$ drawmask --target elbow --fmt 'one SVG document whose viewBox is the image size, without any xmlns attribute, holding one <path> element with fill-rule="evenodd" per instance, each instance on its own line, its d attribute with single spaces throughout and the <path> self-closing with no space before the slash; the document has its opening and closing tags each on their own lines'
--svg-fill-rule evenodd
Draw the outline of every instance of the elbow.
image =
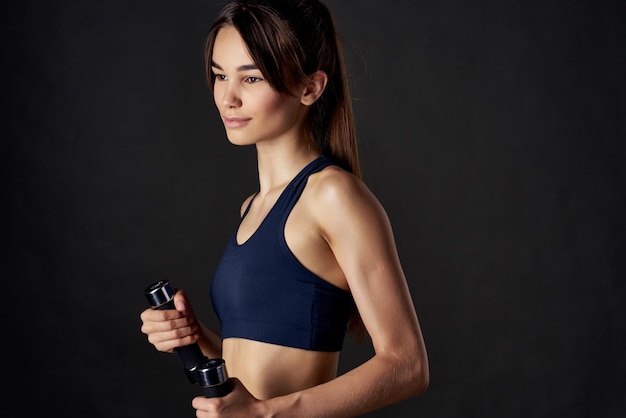
<svg viewBox="0 0 626 418">
<path fill-rule="evenodd" d="M 427 391 L 429 384 L 429 371 L 428 364 L 429 363 L 425 362 L 419 366 L 419 370 L 416 374 L 417 376 L 415 380 L 415 396 L 420 395 Z"/>
<path fill-rule="evenodd" d="M 395 384 L 389 386 L 394 388 L 396 396 L 399 396 L 399 399 L 406 399 L 420 395 L 427 391 L 429 384 L 429 367 L 427 358 L 424 352 L 420 350 L 408 350 L 405 354 L 394 358 L 391 362 L 396 364 L 393 366 L 395 379 L 394 377 Z"/>
<path fill-rule="evenodd" d="M 411 397 L 420 395 L 427 391 L 429 384 L 429 369 L 427 360 L 422 359 L 417 361 L 412 365 L 408 385 L 410 392 L 409 396 Z"/>
<path fill-rule="evenodd" d="M 427 357 L 424 351 L 418 350 L 419 354 L 414 357 L 413 358 L 407 370 L 410 370 L 408 382 L 408 386 L 410 389 L 410 396 L 417 396 L 426 392 L 429 386 L 429 380 L 430 376 L 429 371 L 429 366 Z"/>
</svg>

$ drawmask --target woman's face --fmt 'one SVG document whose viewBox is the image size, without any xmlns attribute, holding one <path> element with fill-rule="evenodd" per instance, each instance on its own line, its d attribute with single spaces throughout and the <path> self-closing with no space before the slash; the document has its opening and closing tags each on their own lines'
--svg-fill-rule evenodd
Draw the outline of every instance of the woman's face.
<svg viewBox="0 0 626 418">
<path fill-rule="evenodd" d="M 224 124 L 229 141 L 237 145 L 257 144 L 262 141 L 288 140 L 300 137 L 305 114 L 305 106 L 301 104 L 299 98 L 281 94 L 271 87 L 253 61 L 243 40 L 235 28 L 228 26 L 219 30 L 215 40 L 211 64 L 213 73 L 216 75 L 213 90 L 215 102 Z"/>
</svg>

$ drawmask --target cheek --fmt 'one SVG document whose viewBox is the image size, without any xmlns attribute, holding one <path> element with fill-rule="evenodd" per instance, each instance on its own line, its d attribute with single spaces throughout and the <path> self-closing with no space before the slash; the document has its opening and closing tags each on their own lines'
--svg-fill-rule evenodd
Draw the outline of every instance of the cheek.
<svg viewBox="0 0 626 418">
<path fill-rule="evenodd" d="M 218 84 L 215 84 L 213 88 L 213 95 L 214 103 L 219 106 L 220 102 L 219 98 L 223 96 L 222 95 L 221 89 Z"/>
<path fill-rule="evenodd" d="M 256 103 L 257 105 L 256 108 L 264 112 L 273 113 L 280 110 L 281 106 L 281 100 L 277 97 L 271 95 L 262 96 L 257 98 Z"/>
<path fill-rule="evenodd" d="M 278 116 L 283 119 L 292 119 L 297 112 L 298 106 L 296 101 L 292 99 L 278 96 L 279 97 L 267 97 L 263 102 L 259 102 L 259 109 L 262 109 L 264 113 L 271 115 Z"/>
</svg>

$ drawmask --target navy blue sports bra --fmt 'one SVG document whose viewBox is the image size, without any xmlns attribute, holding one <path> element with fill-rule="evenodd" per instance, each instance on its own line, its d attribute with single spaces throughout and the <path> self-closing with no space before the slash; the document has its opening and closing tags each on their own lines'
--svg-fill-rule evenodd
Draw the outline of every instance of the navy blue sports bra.
<svg viewBox="0 0 626 418">
<path fill-rule="evenodd" d="M 238 228 L 250 208 L 250 203 L 241 218 L 238 226 L 228 243 L 216 270 L 211 286 L 211 301 L 221 323 L 221 339 L 235 337 L 315 351 L 341 351 L 353 304 L 350 293 L 333 285 L 314 274 L 298 261 L 287 246 L 284 235 L 284 227 L 289 214 L 301 195 L 310 174 L 317 172 L 334 163 L 328 158 L 320 157 L 310 163 L 290 182 L 253 235 L 243 244 L 238 244 L 236 237 Z"/>
</svg>

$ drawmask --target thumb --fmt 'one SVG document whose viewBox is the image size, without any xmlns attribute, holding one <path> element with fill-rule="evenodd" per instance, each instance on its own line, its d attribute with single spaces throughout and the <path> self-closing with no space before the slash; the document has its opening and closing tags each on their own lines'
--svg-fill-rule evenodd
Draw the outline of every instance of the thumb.
<svg viewBox="0 0 626 418">
<path fill-rule="evenodd" d="M 174 297 L 174 303 L 176 310 L 180 312 L 186 316 L 193 316 L 193 310 L 183 290 L 177 290 L 177 291 Z"/>
</svg>

